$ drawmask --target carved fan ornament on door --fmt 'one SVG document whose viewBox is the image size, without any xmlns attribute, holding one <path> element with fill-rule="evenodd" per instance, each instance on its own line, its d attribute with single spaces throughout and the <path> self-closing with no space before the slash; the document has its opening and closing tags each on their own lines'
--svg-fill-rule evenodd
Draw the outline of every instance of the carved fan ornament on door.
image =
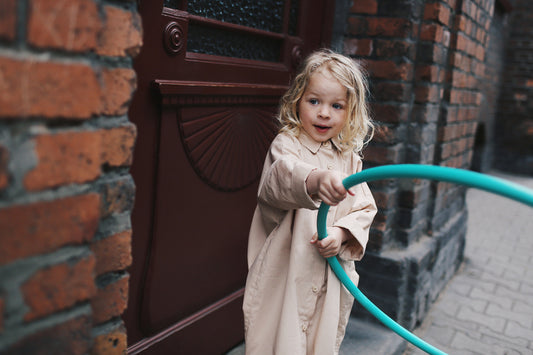
<svg viewBox="0 0 533 355">
<path fill-rule="evenodd" d="M 183 146 L 189 161 L 199 177 L 213 188 L 224 191 L 233 191 L 243 189 L 257 180 L 261 172 L 265 154 L 277 131 L 275 117 L 279 98 L 287 87 L 283 86 L 252 84 L 185 82 L 157 80 L 156 83 L 163 97 L 162 101 L 164 106 L 174 108 Z"/>
<path fill-rule="evenodd" d="M 263 159 L 273 137 L 273 112 L 268 110 L 237 107 L 232 109 L 214 108 L 207 110 L 203 108 L 199 116 L 194 108 L 182 109 L 182 122 L 180 122 L 180 129 L 185 150 L 190 161 L 198 175 L 211 186 L 223 190 L 236 190 L 246 187 L 257 179 L 263 163 Z"/>
</svg>

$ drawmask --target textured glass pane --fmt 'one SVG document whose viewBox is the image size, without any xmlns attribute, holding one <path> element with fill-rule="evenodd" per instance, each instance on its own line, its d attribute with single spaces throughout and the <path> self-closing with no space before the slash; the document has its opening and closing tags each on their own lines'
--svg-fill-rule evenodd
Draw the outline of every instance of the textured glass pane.
<svg viewBox="0 0 533 355">
<path fill-rule="evenodd" d="M 280 33 L 282 30 L 283 18 L 284 0 L 239 0 L 227 1 L 219 0 L 215 1 L 203 0 L 188 0 L 187 11 L 188 13 L 225 22 L 236 24 L 263 30 Z"/>
<path fill-rule="evenodd" d="M 183 1 L 179 0 L 165 0 L 164 3 L 164 7 L 166 7 L 174 9 L 179 9 L 180 3 Z"/>
<path fill-rule="evenodd" d="M 299 0 L 291 0 L 290 8 L 289 25 L 289 35 L 296 36 L 297 34 L 297 27 L 298 23 L 297 22 L 299 6 Z"/>
<path fill-rule="evenodd" d="M 265 61 L 278 62 L 280 58 L 280 50 L 281 44 L 280 40 L 255 36 L 253 35 L 236 32 L 222 30 L 194 24 L 189 24 L 187 47 L 187 51 L 215 55 Z"/>
</svg>

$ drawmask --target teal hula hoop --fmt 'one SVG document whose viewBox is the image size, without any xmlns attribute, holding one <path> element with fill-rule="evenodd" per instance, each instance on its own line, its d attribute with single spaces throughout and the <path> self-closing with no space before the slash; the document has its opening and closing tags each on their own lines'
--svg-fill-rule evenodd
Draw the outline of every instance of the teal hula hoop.
<svg viewBox="0 0 533 355">
<path fill-rule="evenodd" d="M 360 183 L 391 178 L 417 178 L 444 181 L 469 186 L 507 197 L 533 207 L 533 191 L 517 184 L 476 172 L 460 169 L 428 165 L 405 164 L 382 166 L 368 169 L 352 175 L 343 180 L 343 185 L 347 189 Z M 427 343 L 401 326 L 388 316 L 370 301 L 355 285 L 347 275 L 336 257 L 331 257 L 326 260 L 339 279 L 361 305 L 386 326 L 403 338 L 429 354 L 446 355 L 446 353 Z M 322 203 L 318 212 L 317 223 L 318 239 L 327 237 L 326 220 L 330 205 Z"/>
</svg>

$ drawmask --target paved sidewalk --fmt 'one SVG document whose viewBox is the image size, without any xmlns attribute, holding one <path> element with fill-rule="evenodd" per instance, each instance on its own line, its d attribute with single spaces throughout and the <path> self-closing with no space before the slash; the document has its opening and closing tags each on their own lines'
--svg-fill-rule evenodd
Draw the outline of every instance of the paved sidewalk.
<svg viewBox="0 0 533 355">
<path fill-rule="evenodd" d="M 467 195 L 467 203 L 469 214 L 464 264 L 433 306 L 426 319 L 415 333 L 426 341 L 451 355 L 492 354 L 496 355 L 533 354 L 533 208 L 506 198 L 474 189 L 469 189 Z M 523 177 L 503 174 L 495 172 L 494 176 L 509 180 L 533 189 L 533 177 Z M 404 355 L 425 354 L 410 345 Z"/>
</svg>

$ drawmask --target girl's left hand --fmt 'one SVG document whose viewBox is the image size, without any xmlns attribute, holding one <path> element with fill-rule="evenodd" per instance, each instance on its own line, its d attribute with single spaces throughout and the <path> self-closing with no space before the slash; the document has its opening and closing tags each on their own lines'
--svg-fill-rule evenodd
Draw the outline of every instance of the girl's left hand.
<svg viewBox="0 0 533 355">
<path fill-rule="evenodd" d="M 316 246 L 320 255 L 326 258 L 332 257 L 338 255 L 341 249 L 343 243 L 349 239 L 351 235 L 346 229 L 338 227 L 332 227 L 328 229 L 328 236 L 322 240 L 318 240 L 318 236 L 315 232 L 310 242 Z"/>
</svg>

